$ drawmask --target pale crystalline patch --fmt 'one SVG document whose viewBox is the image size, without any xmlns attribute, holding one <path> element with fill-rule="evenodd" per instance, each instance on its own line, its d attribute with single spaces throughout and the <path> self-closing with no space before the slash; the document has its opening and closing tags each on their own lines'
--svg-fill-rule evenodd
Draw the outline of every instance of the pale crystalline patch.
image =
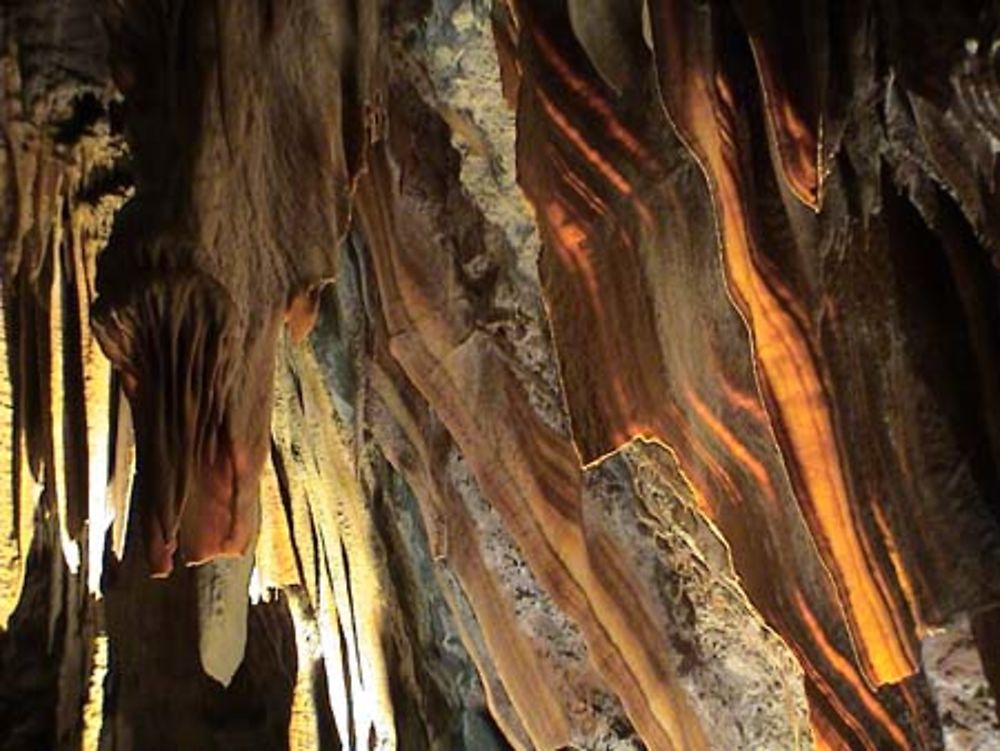
<svg viewBox="0 0 1000 751">
<path fill-rule="evenodd" d="M 475 278 L 493 263 L 502 269 L 494 297 L 495 321 L 484 326 L 512 357 L 509 363 L 536 413 L 558 432 L 568 434 L 568 424 L 562 406 L 549 329 L 539 292 L 538 259 L 542 247 L 533 211 L 516 180 L 516 115 L 504 97 L 489 4 L 465 1 L 439 4 L 429 16 L 419 40 L 410 51 L 430 73 L 431 85 L 420 91 L 421 97 L 448 124 L 454 149 L 461 155 L 459 178 L 464 192 L 485 220 L 486 252 L 466 263 L 465 272 Z"/>
<path fill-rule="evenodd" d="M 537 270 L 535 265 L 540 245 L 532 210 L 517 184 L 515 158 L 516 116 L 504 99 L 488 4 L 465 2 L 456 3 L 448 18 L 432 15 L 426 30 L 429 53 L 426 60 L 431 72 L 435 92 L 442 105 L 468 120 L 468 128 L 452 128 L 453 143 L 462 155 L 461 179 L 469 194 L 490 223 L 504 231 L 510 246 L 521 251 L 520 270 L 537 283 Z"/>
<path fill-rule="evenodd" d="M 945 747 L 948 751 L 1000 751 L 1000 726 L 998 722 L 997 711 L 967 617 L 962 615 L 946 628 L 929 635 L 922 642 L 922 662 L 940 718 L 944 735 Z"/>
<path fill-rule="evenodd" d="M 692 489 L 672 453 L 660 445 L 636 441 L 588 470 L 583 522 L 592 534 L 610 534 L 626 557 L 630 568 L 644 584 L 647 601 L 677 655 L 680 682 L 692 700 L 717 748 L 805 751 L 814 748 L 801 669 L 790 649 L 766 624 L 747 598 L 734 571 L 728 547 L 718 530 L 698 510 Z"/>
</svg>

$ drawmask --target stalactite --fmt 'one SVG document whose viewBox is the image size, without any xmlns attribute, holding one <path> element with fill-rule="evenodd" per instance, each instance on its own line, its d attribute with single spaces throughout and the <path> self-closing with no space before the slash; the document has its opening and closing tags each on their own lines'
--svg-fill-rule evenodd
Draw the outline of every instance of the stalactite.
<svg viewBox="0 0 1000 751">
<path fill-rule="evenodd" d="M 332 707 L 343 746 L 366 745 L 370 734 L 379 748 L 393 746 L 395 739 L 382 638 L 385 616 L 382 595 L 385 574 L 375 556 L 370 519 L 364 514 L 365 502 L 334 419 L 335 413 L 314 360 L 307 353 L 289 352 L 281 362 L 275 403 L 274 434 L 276 452 L 280 459 L 284 490 L 293 505 L 292 523 L 294 546 L 304 566 L 300 574 L 317 618 Z"/>
<path fill-rule="evenodd" d="M 16 606 L 21 592 L 24 562 L 22 543 L 19 532 L 16 484 L 19 469 L 16 465 L 19 454 L 15 429 L 15 407 L 11 376 L 7 337 L 8 328 L 5 312 L 8 306 L 5 295 L 0 310 L 0 458 L 0 524 L 0 592 L 4 593 L 0 599 L 0 628 L 6 628 L 9 616 Z M 0 296 L 5 292 L 0 285 Z"/>
</svg>

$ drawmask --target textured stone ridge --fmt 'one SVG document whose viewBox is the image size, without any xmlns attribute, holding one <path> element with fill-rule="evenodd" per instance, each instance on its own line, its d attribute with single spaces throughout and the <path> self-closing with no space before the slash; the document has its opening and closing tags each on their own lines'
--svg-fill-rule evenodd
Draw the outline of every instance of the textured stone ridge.
<svg viewBox="0 0 1000 751">
<path fill-rule="evenodd" d="M 459 175 L 464 192 L 483 216 L 484 253 L 469 255 L 467 247 L 457 249 L 465 273 L 470 282 L 491 281 L 495 320 L 483 321 L 482 325 L 516 360 L 515 374 L 528 393 L 535 411 L 554 427 L 564 432 L 569 429 L 559 393 L 558 376 L 538 280 L 538 257 L 542 245 L 532 208 L 516 180 L 516 111 L 506 95 L 498 58 L 493 19 L 497 9 L 479 0 L 435 2 L 429 12 L 409 29 L 400 44 L 403 64 L 411 64 L 418 73 L 412 77 L 419 94 L 448 126 L 451 143 L 460 157 Z"/>
<path fill-rule="evenodd" d="M 780 688 L 778 707 L 738 721 L 725 701 L 700 705 L 698 697 L 710 695 L 711 671 L 691 671 L 674 645 L 697 641 L 684 618 L 667 627 L 663 619 L 675 605 L 647 570 L 620 551 L 636 548 L 636 527 L 619 527 L 591 511 L 581 484 L 579 461 L 569 443 L 564 418 L 551 420 L 542 412 L 562 402 L 558 381 L 523 379 L 527 363 L 540 363 L 550 374 L 554 369 L 544 316 L 525 316 L 521 346 L 508 348 L 506 338 L 488 325 L 508 313 L 501 290 L 510 290 L 521 309 L 541 311 L 537 288 L 526 283 L 516 264 L 497 264 L 485 278 L 466 274 L 462 256 L 472 247 L 488 258 L 500 259 L 508 238 L 493 231 L 497 199 L 524 211 L 519 193 L 497 196 L 495 184 L 477 196 L 478 181 L 469 179 L 464 160 L 478 158 L 455 132 L 455 100 L 474 118 L 499 103 L 499 84 L 481 89 L 478 101 L 451 82 L 456 75 L 447 67 L 439 87 L 434 63 L 429 84 L 411 86 L 410 73 L 425 56 L 435 58 L 439 41 L 450 50 L 453 35 L 472 32 L 473 6 L 450 6 L 446 23 L 422 45 L 405 36 L 400 56 L 392 58 L 385 151 L 376 149 L 358 198 L 367 258 L 372 258 L 388 334 L 388 348 L 453 437 L 464 458 L 438 450 L 437 454 L 465 506 L 448 511 L 448 521 L 469 514 L 484 564 L 497 578 L 498 594 L 513 600 L 514 625 L 558 690 L 549 708 L 523 668 L 509 662 L 498 671 L 535 747 L 568 742 L 583 748 L 603 748 L 632 743 L 672 744 L 685 735 L 694 746 L 725 747 L 736 740 L 785 738 L 791 749 L 810 745 L 801 680 L 792 672 Z M 731 668 L 771 694 L 773 665 L 794 666 L 786 647 L 771 635 L 752 648 L 756 658 Z M 754 632 L 767 633 L 744 599 L 726 615 L 735 634 L 744 618 Z M 635 685 L 658 671 L 662 682 L 648 699 L 660 716 L 639 708 Z M 610 507 L 634 508 L 637 492 L 627 482 L 620 485 Z M 461 558 L 449 533 L 440 548 L 443 563 Z M 422 158 L 422 148 L 447 152 L 443 165 Z M 509 413 L 510 425 L 471 416 Z M 465 587 L 481 587 L 466 568 L 458 577 Z M 495 617 L 473 604 L 485 627 Z M 680 588 L 695 590 L 704 584 L 684 579 Z M 534 262 L 531 244 L 518 250 Z M 676 705 L 666 712 L 667 696 L 675 697 Z M 628 607 L 637 625 L 626 626 Z M 526 716 L 525 696 L 534 706 Z M 674 568 L 669 559 L 658 572 Z M 673 684 L 679 672 L 683 689 Z"/>
<path fill-rule="evenodd" d="M 646 580 L 663 588 L 671 580 L 670 591 L 658 589 L 652 595 L 664 604 L 661 616 L 668 622 L 675 619 L 670 638 L 678 649 L 692 649 L 696 654 L 683 654 L 679 662 L 697 664 L 703 672 L 718 666 L 721 676 L 710 678 L 700 675 L 692 679 L 692 687 L 706 703 L 706 716 L 723 716 L 737 706 L 744 717 L 756 706 L 754 722 L 747 722 L 735 736 L 720 735 L 716 740 L 720 747 L 809 748 L 809 729 L 799 667 L 777 637 L 767 629 L 746 600 L 730 567 L 723 543 L 708 532 L 709 522 L 701 520 L 703 538 L 710 539 L 711 564 L 669 513 L 662 511 L 660 532 L 648 518 L 645 523 L 609 518 L 600 509 L 616 509 L 625 514 L 648 496 L 661 499 L 659 505 L 686 504 L 689 524 L 701 518 L 688 497 L 684 502 L 664 489 L 665 480 L 639 460 L 628 464 L 612 458 L 610 468 L 594 467 L 590 473 L 585 511 L 596 528 L 610 532 L 624 548 L 636 552 L 631 562 L 641 571 L 641 561 L 662 558 L 660 566 L 643 574 Z M 539 240 L 532 213 L 516 183 L 512 160 L 515 137 L 514 111 L 504 99 L 489 9 L 483 3 L 436 4 L 407 50 L 425 62 L 431 82 L 425 97 L 451 128 L 452 142 L 461 157 L 460 182 L 490 227 L 503 228 L 509 245 L 517 250 L 518 266 L 501 275 L 499 283 L 513 286 L 516 300 L 536 313 L 535 292 L 525 281 L 536 281 Z M 536 364 L 534 369 L 553 374 L 546 319 L 532 315 L 527 330 L 539 334 L 516 351 L 523 365 Z M 605 728 L 573 739 L 580 748 L 614 747 L 627 739 L 613 740 L 616 722 L 597 719 Z M 538 586 L 529 580 L 518 588 L 518 609 L 536 608 L 548 598 L 529 595 Z M 697 627 L 701 636 L 692 636 L 686 618 L 673 612 L 680 604 L 706 621 Z M 510 553 L 487 557 L 491 570 L 508 571 Z M 708 569 L 720 578 L 714 590 L 690 569 Z M 553 644 L 554 635 L 541 641 L 557 646 L 564 662 L 582 647 Z M 645 534 L 655 534 L 663 551 L 658 556 L 656 544 L 640 542 Z M 618 474 L 610 490 L 600 476 Z M 797 731 L 788 732 L 788 717 L 796 716 Z M 673 534 L 683 537 L 672 546 L 665 539 Z M 721 599 L 732 600 L 724 611 L 718 612 Z M 478 518 L 489 519 L 489 512 L 477 511 Z M 579 692 L 579 678 L 568 683 Z M 776 685 L 769 678 L 774 675 L 783 676 Z M 573 626 L 557 639 L 565 641 Z M 675 474 L 674 481 L 683 487 L 683 479 Z M 514 569 L 526 574 L 523 562 Z M 760 639 L 752 648 L 747 639 Z M 741 674 L 746 683 L 733 679 Z"/>
<path fill-rule="evenodd" d="M 690 486 L 671 453 L 660 445 L 636 442 L 588 471 L 584 513 L 590 527 L 608 533 L 628 554 L 628 563 L 653 590 L 646 596 L 659 605 L 658 616 L 679 659 L 679 672 L 705 717 L 741 719 L 718 724 L 713 741 L 717 748 L 812 749 L 813 743 L 803 686 L 802 669 L 780 637 L 767 626 L 747 598 L 734 571 L 729 550 L 716 527 L 699 512 Z"/>
</svg>

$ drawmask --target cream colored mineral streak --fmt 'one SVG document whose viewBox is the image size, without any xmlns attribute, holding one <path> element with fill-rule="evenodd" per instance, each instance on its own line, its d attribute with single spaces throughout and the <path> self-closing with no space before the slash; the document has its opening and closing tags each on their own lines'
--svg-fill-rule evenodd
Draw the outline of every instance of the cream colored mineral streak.
<svg viewBox="0 0 1000 751">
<path fill-rule="evenodd" d="M 14 399 L 8 361 L 5 312 L 0 304 L 0 628 L 6 628 L 9 616 L 16 606 L 20 593 L 23 575 L 19 537 L 19 527 L 15 504 L 15 485 L 17 473 L 15 468 Z M 4 287 L 0 281 L 0 297 Z"/>
<path fill-rule="evenodd" d="M 64 388 L 63 375 L 65 367 L 63 307 L 63 273 L 60 250 L 63 240 L 63 228 L 58 221 L 53 228 L 48 251 L 53 254 L 52 262 L 53 276 L 49 293 L 50 339 L 49 389 L 50 399 L 50 421 L 55 484 L 54 491 L 57 505 L 60 540 L 65 561 L 70 572 L 75 575 L 79 570 L 81 561 L 79 542 L 73 539 L 68 530 L 68 512 L 69 504 L 66 473 L 68 467 L 64 434 L 66 393 Z"/>
<path fill-rule="evenodd" d="M 305 596 L 299 588 L 287 590 L 288 601 L 294 627 L 297 661 L 297 674 L 293 692 L 289 732 L 289 751 L 300 751 L 319 748 L 319 740 L 317 724 L 318 711 L 315 704 L 316 684 L 314 677 L 320 654 L 319 636 L 314 618 L 307 607 Z"/>
<path fill-rule="evenodd" d="M 292 520 L 295 546 L 306 567 L 304 584 L 316 613 L 331 708 L 343 746 L 383 749 L 396 748 L 395 726 L 381 635 L 385 621 L 383 576 L 374 548 L 375 537 L 363 495 L 348 448 L 340 434 L 333 407 L 320 369 L 311 353 L 301 347 L 278 358 L 273 429 L 276 444 L 285 464 L 287 491 L 292 500 Z M 292 379 L 297 379 L 302 395 L 301 408 Z M 265 581 L 277 572 L 262 571 Z M 349 738 L 350 717 L 356 737 Z M 312 560 L 319 562 L 318 570 L 311 569 Z M 374 739 L 374 747 L 369 745 L 369 731 Z"/>
<path fill-rule="evenodd" d="M 72 272 L 75 278 L 77 315 L 80 322 L 80 349 L 82 360 L 87 447 L 88 454 L 87 517 L 88 592 L 99 597 L 106 534 L 113 521 L 113 511 L 109 504 L 107 481 L 108 473 L 110 426 L 110 389 L 111 367 L 91 333 L 89 311 L 91 301 L 87 257 L 96 253 L 96 248 L 87 248 L 87 227 L 94 222 L 86 213 L 74 210 L 69 229 L 71 236 Z"/>
<path fill-rule="evenodd" d="M 82 751 L 98 751 L 100 747 L 100 740 L 103 727 L 104 701 L 104 684 L 108 668 L 108 635 L 100 632 L 94 639 L 92 663 L 83 713 Z"/>
</svg>

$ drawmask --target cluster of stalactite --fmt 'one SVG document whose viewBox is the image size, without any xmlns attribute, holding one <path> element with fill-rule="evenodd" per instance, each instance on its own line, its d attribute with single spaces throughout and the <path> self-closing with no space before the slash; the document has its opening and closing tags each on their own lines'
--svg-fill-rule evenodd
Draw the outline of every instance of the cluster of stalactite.
<svg viewBox="0 0 1000 751">
<path fill-rule="evenodd" d="M 986 676 L 997 686 L 1000 585 L 1000 226 L 995 182 L 1000 135 L 1000 11 L 977 3 L 630 0 L 307 2 L 284 16 L 281 1 L 199 14 L 181 1 L 109 3 L 124 22 L 110 36 L 84 0 L 11 1 L 0 17 L 0 262 L 0 748 L 407 748 L 894 749 L 993 748 L 999 727 Z M 252 321 L 268 320 L 271 293 L 282 297 L 278 252 L 337 276 L 301 322 L 297 296 L 277 337 L 269 439 L 252 517 L 253 542 L 245 552 L 150 579 L 143 514 L 159 512 L 147 487 L 133 488 L 136 448 L 125 370 L 112 368 L 91 331 L 99 262 L 122 206 L 174 168 L 192 187 L 183 200 L 271 206 L 274 214 L 210 208 L 215 246 L 184 261 L 233 274 Z M 337 90 L 297 88 L 269 131 L 268 54 L 292 55 L 312 13 L 336 34 Z M 154 48 L 207 56 L 176 68 L 205 87 L 190 102 L 142 64 L 109 69 L 107 59 L 138 59 Z M 150 96 L 203 108 L 182 138 L 151 116 Z M 218 46 L 162 42 L 174 30 L 211 22 Z M 303 120 L 313 107 L 336 137 L 312 167 L 299 159 L 326 138 Z M 259 21 L 276 46 L 250 55 L 246 30 Z M 238 258 L 249 237 L 260 241 L 253 261 Z M 306 59 L 290 67 L 309 82 Z"/>
</svg>

